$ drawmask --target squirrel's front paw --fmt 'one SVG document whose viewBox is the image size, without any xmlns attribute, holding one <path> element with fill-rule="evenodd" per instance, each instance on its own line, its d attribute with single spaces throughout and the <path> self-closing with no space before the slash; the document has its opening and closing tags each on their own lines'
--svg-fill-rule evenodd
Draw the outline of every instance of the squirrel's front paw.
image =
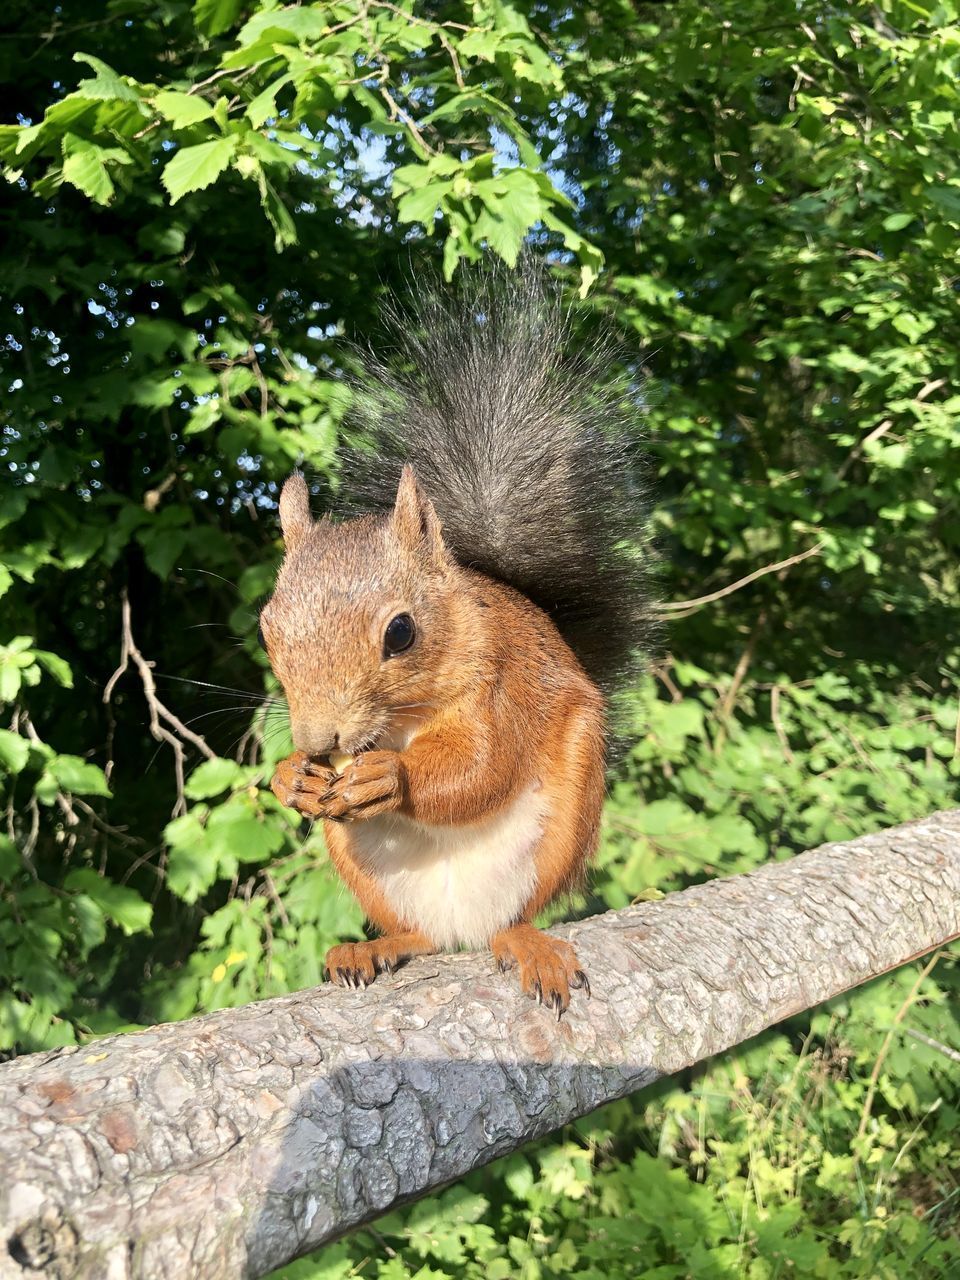
<svg viewBox="0 0 960 1280">
<path fill-rule="evenodd" d="M 333 770 L 313 762 L 303 751 L 297 751 L 278 765 L 271 783 L 272 792 L 284 806 L 293 809 L 306 817 L 315 818 L 325 815 L 320 798 L 326 794 L 336 777 Z"/>
<path fill-rule="evenodd" d="M 404 786 L 403 767 L 398 753 L 393 751 L 370 751 L 358 755 L 341 776 L 335 778 L 321 798 L 323 816 L 334 821 L 350 821 L 366 819 L 396 810 L 402 802 Z"/>
</svg>

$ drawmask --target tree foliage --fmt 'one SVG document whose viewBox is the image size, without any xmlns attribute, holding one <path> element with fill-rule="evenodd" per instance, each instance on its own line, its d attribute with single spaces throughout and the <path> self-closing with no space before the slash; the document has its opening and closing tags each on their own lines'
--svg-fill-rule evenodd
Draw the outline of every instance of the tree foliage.
<svg viewBox="0 0 960 1280">
<path fill-rule="evenodd" d="M 865 5 L 636 3 L 277 3 L 273 0 L 66 0 L 51 9 L 13 0 L 0 65 L 16 115 L 3 124 L 3 484 L 0 497 L 0 769 L 7 817 L 0 838 L 0 1052 L 48 1047 L 150 1019 L 177 1017 L 317 982 L 324 947 L 362 932 L 359 914 L 328 873 L 321 844 L 275 804 L 266 783 L 287 746 L 283 709 L 256 643 L 256 612 L 277 563 L 276 486 L 305 460 L 323 500 L 334 489 L 352 341 L 376 339 L 380 299 L 432 264 L 450 277 L 489 253 L 512 263 L 528 241 L 583 300 L 580 322 L 616 325 L 627 362 L 646 373 L 662 599 L 673 604 L 713 594 L 757 569 L 817 551 L 701 606 L 671 608 L 651 676 L 628 699 L 636 734 L 616 775 L 590 907 L 611 906 L 956 803 L 958 770 L 960 455 L 957 421 L 960 22 L 955 1 Z M 688 1274 L 687 1228 L 704 1254 L 697 1276 L 854 1275 L 941 1275 L 957 1264 L 957 1177 L 948 1168 L 959 1095 L 949 1078 L 960 1035 L 946 999 L 957 979 L 948 956 L 911 997 L 914 974 L 895 976 L 677 1087 L 640 1100 L 384 1224 L 398 1257 L 366 1266 L 365 1275 Z M 289 1274 L 349 1276 L 375 1245 L 362 1236 Z M 691 1175 L 666 1177 L 647 1151 Z"/>
</svg>

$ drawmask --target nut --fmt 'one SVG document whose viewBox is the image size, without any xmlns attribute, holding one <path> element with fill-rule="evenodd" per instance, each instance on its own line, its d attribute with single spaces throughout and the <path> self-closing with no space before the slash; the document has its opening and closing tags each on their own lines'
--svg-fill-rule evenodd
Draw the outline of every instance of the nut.
<svg viewBox="0 0 960 1280">
<path fill-rule="evenodd" d="M 330 752 L 328 758 L 330 766 L 338 776 L 343 774 L 347 767 L 353 763 L 354 757 L 351 755 L 337 750 Z"/>
</svg>

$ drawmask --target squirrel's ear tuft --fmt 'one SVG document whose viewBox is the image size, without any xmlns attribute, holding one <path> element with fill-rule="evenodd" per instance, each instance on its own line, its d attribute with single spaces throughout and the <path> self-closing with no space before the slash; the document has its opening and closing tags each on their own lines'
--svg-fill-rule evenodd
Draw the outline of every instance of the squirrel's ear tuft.
<svg viewBox="0 0 960 1280">
<path fill-rule="evenodd" d="M 285 482 L 280 495 L 279 504 L 279 513 L 282 532 L 287 552 L 296 548 L 314 525 L 310 510 L 310 493 L 306 482 L 301 472 L 295 472 Z"/>
<path fill-rule="evenodd" d="M 398 488 L 392 519 L 394 530 L 402 546 L 411 551 L 422 549 L 439 565 L 445 563 L 448 557 L 443 540 L 440 522 L 432 502 L 422 491 L 411 466 L 407 464 L 403 468 Z"/>
</svg>

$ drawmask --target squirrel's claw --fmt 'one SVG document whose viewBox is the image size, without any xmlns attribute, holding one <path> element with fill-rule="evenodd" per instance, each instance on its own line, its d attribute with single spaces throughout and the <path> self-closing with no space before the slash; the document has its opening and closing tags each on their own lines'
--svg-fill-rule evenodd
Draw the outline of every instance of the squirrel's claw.
<svg viewBox="0 0 960 1280">
<path fill-rule="evenodd" d="M 324 960 L 325 970 L 336 984 L 355 990 L 366 990 L 376 979 L 379 974 L 393 974 L 398 966 L 406 956 L 427 952 L 431 948 L 424 937 L 414 934 L 403 934 L 382 939 L 340 944 L 329 949 Z"/>
<path fill-rule="evenodd" d="M 590 998 L 592 993 L 589 981 L 585 972 L 581 969 L 577 969 L 574 974 L 570 985 L 575 988 L 582 989 L 586 997 Z"/>
</svg>

